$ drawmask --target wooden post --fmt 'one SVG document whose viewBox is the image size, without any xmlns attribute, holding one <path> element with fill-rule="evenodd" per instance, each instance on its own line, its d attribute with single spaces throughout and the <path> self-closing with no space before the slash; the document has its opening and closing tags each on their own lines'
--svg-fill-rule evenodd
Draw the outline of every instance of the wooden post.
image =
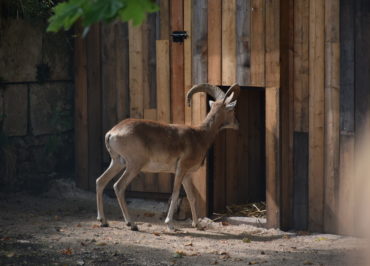
<svg viewBox="0 0 370 266">
<path fill-rule="evenodd" d="M 266 1 L 266 23 L 265 35 L 266 43 L 266 53 L 264 58 L 266 63 L 266 87 L 265 94 L 265 126 L 266 130 L 265 134 L 266 172 L 266 194 L 267 216 L 267 227 L 279 228 L 280 224 L 280 174 L 280 137 L 280 124 L 279 120 L 280 100 L 280 92 L 278 88 L 281 86 L 280 81 L 280 0 Z M 254 79 L 259 76 L 254 74 Z M 254 35 L 256 33 L 252 31 Z"/>
</svg>

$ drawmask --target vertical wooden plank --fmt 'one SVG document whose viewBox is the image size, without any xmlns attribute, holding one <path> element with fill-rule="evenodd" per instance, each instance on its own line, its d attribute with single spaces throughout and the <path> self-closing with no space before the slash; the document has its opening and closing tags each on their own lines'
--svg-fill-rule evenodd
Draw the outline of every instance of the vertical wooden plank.
<svg viewBox="0 0 370 266">
<path fill-rule="evenodd" d="M 251 0 L 251 33 L 252 31 L 251 40 L 251 76 L 251 85 L 265 87 L 265 1 L 257 0 Z"/>
<path fill-rule="evenodd" d="M 143 118 L 144 103 L 143 76 L 143 64 L 142 41 L 142 34 L 143 26 L 139 26 L 135 27 L 129 22 L 129 65 L 130 63 L 129 72 L 130 100 L 130 117 L 137 118 Z"/>
<path fill-rule="evenodd" d="M 236 0 L 223 0 L 222 5 L 222 85 L 231 85 L 235 83 L 236 77 L 236 22 L 235 18 L 236 12 Z"/>
<path fill-rule="evenodd" d="M 135 118 L 144 118 L 144 109 L 145 107 L 149 108 L 149 94 L 148 73 L 147 68 L 148 64 L 147 55 L 147 48 L 144 53 L 144 44 L 147 45 L 147 39 L 145 34 L 144 36 L 145 23 L 139 26 L 133 26 L 130 21 L 128 30 L 129 32 L 129 77 L 130 99 L 130 117 Z M 130 191 L 143 191 L 144 185 L 144 175 L 140 174 L 130 185 Z"/>
<path fill-rule="evenodd" d="M 114 26 L 111 24 L 102 24 L 101 29 L 101 36 L 102 44 L 101 42 L 102 70 L 102 97 L 102 135 L 104 136 L 108 130 L 109 130 L 116 124 L 117 120 L 117 110 L 116 103 L 117 105 L 116 74 L 116 68 L 115 39 Z M 110 160 L 109 154 L 106 150 L 104 141 L 102 141 L 103 153 L 103 163 L 108 164 Z"/>
<path fill-rule="evenodd" d="M 280 12 L 281 16 L 281 25 L 280 29 L 281 39 L 281 89 L 280 93 L 281 115 L 281 174 L 281 204 L 280 208 L 281 228 L 286 229 L 292 228 L 293 216 L 293 134 L 294 130 L 293 117 L 293 88 L 293 38 L 294 38 L 292 26 L 294 22 L 293 5 L 293 0 L 283 0 L 281 4 Z M 268 112 L 269 105 L 266 105 L 266 112 Z"/>
<path fill-rule="evenodd" d="M 185 39 L 184 46 L 184 86 L 185 92 L 184 90 L 184 94 L 185 96 L 187 92 L 192 86 L 192 72 L 191 68 L 192 64 L 192 48 L 191 46 L 192 42 L 192 38 L 191 34 L 188 35 L 190 35 L 186 41 Z M 190 0 L 184 0 L 184 31 L 191 33 L 191 24 L 192 18 L 191 20 L 192 1 Z M 185 124 L 190 125 L 191 125 L 192 117 L 192 108 L 188 106 L 187 105 L 184 100 L 185 108 Z"/>
<path fill-rule="evenodd" d="M 170 10 L 170 5 L 169 0 L 158 0 L 160 1 L 159 6 L 160 4 L 160 11 L 159 15 L 160 19 L 160 40 L 169 40 L 170 36 L 170 16 L 169 18 Z"/>
<path fill-rule="evenodd" d="M 193 11 L 192 16 L 192 25 L 197 25 L 197 27 L 192 27 L 192 52 L 193 56 L 192 67 L 192 76 L 193 84 L 206 83 L 208 79 L 207 74 L 207 64 L 208 66 L 207 57 L 207 26 L 208 17 L 207 14 L 207 0 L 192 0 Z M 207 170 L 205 164 L 193 175 L 193 182 L 196 189 L 198 210 L 199 215 L 204 218 L 208 213 L 207 183 Z M 203 93 L 199 93 L 193 97 L 192 118 L 192 124 L 198 124 L 206 117 L 206 95 Z"/>
<path fill-rule="evenodd" d="M 370 53 L 365 53 L 362 51 L 367 51 L 370 44 L 370 1 L 360 0 L 356 1 L 355 20 L 355 117 L 356 139 L 356 147 L 357 145 L 357 140 L 360 136 L 361 132 L 367 124 L 369 126 L 369 114 L 370 92 L 369 88 L 370 80 L 370 64 L 369 66 L 370 58 Z"/>
<path fill-rule="evenodd" d="M 175 42 L 171 41 L 171 107 L 171 119 L 173 123 L 177 123 L 181 124 L 184 123 L 185 117 L 185 109 L 184 101 L 185 103 L 184 92 L 184 42 Z M 184 26 L 183 7 L 183 0 L 172 0 L 170 7 L 170 13 L 171 31 L 179 31 L 183 30 Z"/>
<path fill-rule="evenodd" d="M 324 231 L 330 233 L 337 233 L 338 193 L 339 171 L 339 124 L 340 120 L 339 116 L 340 82 L 340 58 L 339 54 L 340 50 L 339 37 L 339 0 L 326 0 L 325 3 L 325 159 L 325 178 Z"/>
<path fill-rule="evenodd" d="M 208 0 L 208 73 L 208 83 L 216 85 L 221 85 L 222 76 L 221 71 L 222 48 L 221 47 L 222 41 L 221 37 L 222 27 L 221 21 L 222 15 L 222 0 Z M 213 157 L 214 164 L 213 173 L 213 196 L 213 211 L 220 211 L 224 210 L 226 205 L 225 194 L 226 193 L 225 188 L 226 186 L 225 173 L 226 156 L 225 152 L 226 138 L 225 140 L 226 132 L 220 132 L 215 141 L 213 151 L 214 156 Z"/>
<path fill-rule="evenodd" d="M 280 87 L 280 0 L 266 0 L 265 3 L 265 48 L 266 52 L 265 59 L 265 87 Z"/>
<path fill-rule="evenodd" d="M 101 175 L 102 159 L 102 140 L 103 138 L 101 130 L 101 110 L 101 83 L 100 40 L 101 39 L 100 32 L 100 24 L 93 25 L 87 37 L 87 65 L 89 66 L 87 76 L 88 93 L 87 97 L 88 113 L 88 150 L 89 186 L 89 190 L 95 191 L 96 183 L 96 179 Z"/>
<path fill-rule="evenodd" d="M 75 75 L 75 111 L 74 115 L 75 125 L 75 156 L 76 178 L 77 186 L 84 189 L 88 189 L 89 184 L 88 173 L 88 121 L 87 98 L 87 68 L 86 45 L 86 40 L 81 37 L 82 27 L 79 23 L 76 27 L 77 36 L 75 40 L 75 49 L 74 51 L 75 67 L 74 71 Z"/>
<path fill-rule="evenodd" d="M 309 27 L 309 0 L 296 0 L 294 4 L 294 130 L 298 132 L 308 132 L 308 115 L 309 93 L 308 95 L 309 87 L 309 72 L 308 49 Z"/>
<path fill-rule="evenodd" d="M 250 84 L 250 55 L 251 51 L 250 47 L 251 31 L 251 4 L 250 0 L 236 0 L 236 82 L 241 85 L 245 86 Z"/>
<path fill-rule="evenodd" d="M 324 62 L 324 13 L 325 9 L 324 0 L 315 0 L 310 1 L 309 36 L 309 96 L 309 184 L 309 230 L 314 231 L 323 231 L 324 192 L 324 105 L 324 75 L 325 71 Z"/>
<path fill-rule="evenodd" d="M 236 13 L 236 0 L 223 0 L 222 5 L 222 85 L 230 86 L 235 82 L 236 78 L 236 21 L 235 17 Z M 225 179 L 227 180 L 226 185 L 226 204 L 228 205 L 237 203 L 237 199 L 238 193 L 234 193 L 238 190 L 237 165 L 237 144 L 236 140 L 238 136 L 238 133 L 234 131 L 228 131 L 225 133 L 226 137 L 225 153 L 226 151 L 226 172 Z"/>
<path fill-rule="evenodd" d="M 157 90 L 157 120 L 161 122 L 168 123 L 170 122 L 170 115 L 171 111 L 170 104 L 170 75 L 169 40 L 156 40 L 156 58 L 157 66 L 156 64 Z M 172 188 L 171 183 L 171 176 L 168 174 L 158 174 L 158 181 L 159 185 L 158 188 L 159 192 L 167 193 L 171 192 Z"/>
<path fill-rule="evenodd" d="M 289 29 L 290 21 L 292 17 L 290 9 L 291 5 L 290 1 L 264 1 L 266 10 L 264 14 L 263 9 L 263 3 L 258 3 L 252 0 L 252 12 L 251 31 L 253 34 L 251 38 L 251 84 L 262 86 L 266 84 L 265 101 L 266 130 L 265 135 L 266 171 L 266 195 L 267 217 L 267 226 L 276 228 L 280 226 L 282 213 L 281 209 L 286 210 L 286 206 L 281 206 L 285 201 L 280 199 L 281 184 L 280 175 L 280 126 L 280 97 L 284 97 L 284 108 L 289 107 L 289 79 L 286 79 L 284 84 L 280 79 L 280 75 L 290 78 L 290 55 L 286 52 L 289 50 L 290 30 L 281 31 L 282 28 Z M 282 118 L 289 130 L 289 122 L 290 120 L 289 109 L 286 116 L 285 109 L 283 109 Z M 284 73 L 280 68 L 280 50 L 284 49 L 281 56 L 284 56 L 284 60 L 281 64 L 285 63 Z M 284 156 L 289 156 L 289 143 L 285 139 L 284 145 L 286 148 Z M 285 196 L 290 196 L 289 185 L 288 181 L 288 188 L 284 190 Z M 261 15 L 265 17 L 266 27 L 261 20 Z M 262 61 L 266 63 L 266 70 L 260 65 Z M 261 52 L 266 49 L 265 57 L 262 57 Z M 289 134 L 284 133 L 286 138 L 287 136 L 289 141 Z M 289 179 L 289 173 L 285 172 L 284 173 Z M 284 38 L 284 42 L 279 40 Z M 277 88 L 282 88 L 282 92 Z M 291 216 L 286 215 L 287 219 Z M 266 47 L 263 46 L 266 41 Z M 279 47 L 282 42 L 282 48 Z M 257 36 L 260 32 L 261 36 Z"/>
<path fill-rule="evenodd" d="M 308 132 L 295 132 L 294 135 L 294 184 L 293 215 L 293 219 L 294 229 L 299 230 L 307 230 L 308 214 Z"/>
<path fill-rule="evenodd" d="M 129 88 L 129 54 L 128 31 L 128 24 L 120 22 L 115 24 L 116 50 L 116 77 L 117 99 L 117 120 L 120 121 L 124 119 L 129 117 L 130 113 Z"/>
<path fill-rule="evenodd" d="M 341 61 L 340 74 L 341 78 L 340 91 L 340 128 L 341 132 L 354 132 L 355 128 L 354 110 L 355 80 L 355 42 L 354 37 L 355 27 L 354 23 L 355 13 L 355 2 L 351 0 L 341 0 L 340 3 L 340 55 Z"/>
<path fill-rule="evenodd" d="M 266 121 L 265 119 L 266 127 L 266 167 L 266 196 L 267 218 L 267 227 L 272 228 L 280 228 L 280 179 L 279 175 L 280 171 L 280 160 L 279 156 L 280 152 L 280 131 L 279 118 L 280 114 L 279 112 L 280 108 L 279 103 L 279 89 L 275 88 L 266 88 L 265 97 L 266 100 L 265 105 L 269 107 L 269 111 L 266 110 Z"/>
<path fill-rule="evenodd" d="M 354 38 L 355 34 L 355 1 L 347 0 L 340 0 L 340 55 L 341 59 L 340 76 L 341 76 L 340 83 L 340 159 L 339 182 L 339 192 L 338 233 L 343 234 L 354 234 L 355 217 L 351 200 L 353 196 L 354 189 L 353 185 L 353 177 L 355 176 L 354 167 L 355 139 L 354 135 L 355 131 L 355 105 L 354 107 L 355 97 L 355 42 Z"/>
</svg>

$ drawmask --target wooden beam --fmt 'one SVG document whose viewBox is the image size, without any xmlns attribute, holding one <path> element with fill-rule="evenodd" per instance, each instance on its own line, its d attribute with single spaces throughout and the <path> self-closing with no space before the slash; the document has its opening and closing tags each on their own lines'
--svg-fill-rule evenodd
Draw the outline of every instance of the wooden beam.
<svg viewBox="0 0 370 266">
<path fill-rule="evenodd" d="M 272 228 L 280 228 L 280 176 L 279 177 L 280 169 L 280 129 L 279 118 L 280 114 L 279 112 L 280 108 L 279 101 L 279 88 L 266 88 L 265 96 L 266 100 L 265 105 L 269 106 L 269 110 L 266 114 L 266 185 L 266 195 L 267 217 L 267 227 Z"/>
<path fill-rule="evenodd" d="M 309 103 L 309 221 L 308 225 L 310 231 L 323 232 L 324 190 L 324 108 L 324 92 L 325 80 L 324 76 L 325 72 L 324 57 L 325 57 L 324 46 L 325 36 L 324 38 L 325 26 L 325 0 L 310 0 L 309 35 L 309 96 L 310 94 Z"/>
</svg>

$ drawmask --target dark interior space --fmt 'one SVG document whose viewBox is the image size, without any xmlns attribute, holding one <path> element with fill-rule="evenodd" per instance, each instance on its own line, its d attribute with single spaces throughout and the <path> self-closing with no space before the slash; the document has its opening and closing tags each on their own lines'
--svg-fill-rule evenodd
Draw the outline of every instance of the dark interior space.
<svg viewBox="0 0 370 266">
<path fill-rule="evenodd" d="M 265 175 L 265 94 L 264 88 L 242 86 L 236 109 L 236 115 L 240 126 L 238 131 L 226 130 L 220 132 L 209 154 L 209 171 L 208 176 L 209 188 L 208 192 L 210 214 L 214 211 L 221 211 L 225 210 L 226 206 L 236 204 L 244 204 L 254 202 L 265 201 L 266 180 Z M 219 86 L 226 91 L 227 87 Z"/>
</svg>

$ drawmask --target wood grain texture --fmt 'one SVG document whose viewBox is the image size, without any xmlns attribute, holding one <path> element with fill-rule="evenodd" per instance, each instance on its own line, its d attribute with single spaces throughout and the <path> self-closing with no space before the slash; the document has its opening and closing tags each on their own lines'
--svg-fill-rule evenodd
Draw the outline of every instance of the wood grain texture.
<svg viewBox="0 0 370 266">
<path fill-rule="evenodd" d="M 324 60 L 325 22 L 324 17 L 325 5 L 323 0 L 314 0 L 310 1 L 309 36 L 309 66 L 310 70 L 309 81 L 309 93 L 310 97 L 309 102 L 309 225 L 309 230 L 314 231 L 323 231 L 324 193 L 324 106 L 325 67 Z"/>
<path fill-rule="evenodd" d="M 188 39 L 185 40 L 184 45 L 184 87 L 185 91 L 184 92 L 184 97 L 192 86 L 192 37 L 190 33 Z M 184 31 L 191 33 L 192 11 L 192 0 L 184 0 Z M 185 124 L 191 125 L 192 119 L 192 108 L 188 106 L 184 100 L 183 104 L 185 105 Z"/>
<path fill-rule="evenodd" d="M 162 40 L 169 40 L 170 36 L 170 4 L 169 0 L 158 0 L 160 1 L 159 6 L 160 4 L 160 11 L 159 15 L 160 19 L 160 32 L 159 39 Z"/>
<path fill-rule="evenodd" d="M 88 87 L 87 82 L 87 65 L 86 44 L 86 40 L 81 37 L 82 31 L 82 25 L 78 23 L 75 29 L 78 37 L 75 40 L 74 58 L 75 88 L 75 111 L 74 115 L 75 141 L 75 154 L 76 176 L 76 182 L 78 187 L 85 189 L 89 189 L 88 168 L 88 120 L 87 91 Z"/>
<path fill-rule="evenodd" d="M 339 0 L 326 0 L 325 3 L 325 159 L 325 189 L 324 222 L 324 232 L 333 233 L 337 232 L 338 197 L 339 181 L 339 131 L 340 123 L 340 68 L 339 17 Z"/>
<path fill-rule="evenodd" d="M 169 40 L 156 40 L 156 62 L 157 60 L 156 69 L 157 91 L 157 120 L 166 123 L 170 123 L 171 106 L 170 89 L 170 69 Z M 159 192 L 168 193 L 172 191 L 172 177 L 168 174 L 158 174 Z"/>
<path fill-rule="evenodd" d="M 180 42 L 176 42 L 170 41 L 171 53 L 171 70 L 171 121 L 174 123 L 183 124 L 185 120 L 184 89 L 184 43 Z M 183 30 L 184 26 L 183 7 L 183 0 L 172 0 L 170 7 L 170 15 L 171 31 L 178 31 Z"/>
<path fill-rule="evenodd" d="M 208 70 L 207 69 L 208 64 L 207 61 L 207 38 L 208 40 L 207 31 L 207 23 L 208 19 L 207 12 L 207 0 L 192 0 L 193 11 L 192 14 L 192 25 L 197 25 L 197 27 L 192 27 L 192 53 L 193 57 L 192 64 L 192 78 L 193 84 L 206 83 L 208 79 L 207 74 Z M 207 161 L 197 172 L 193 174 L 193 182 L 196 189 L 197 199 L 198 213 L 201 218 L 208 215 L 207 179 Z M 198 94 L 193 96 L 192 109 L 192 124 L 198 124 L 205 118 L 207 109 L 206 107 L 207 101 L 206 95 L 203 93 L 196 93 Z"/>
<path fill-rule="evenodd" d="M 88 71 L 87 76 L 88 93 L 87 97 L 88 113 L 88 159 L 89 177 L 88 175 L 89 190 L 95 191 L 96 183 L 96 179 L 101 175 L 102 169 L 102 145 L 103 135 L 101 130 L 102 124 L 102 111 L 101 94 L 102 90 L 101 85 L 101 55 L 100 38 L 101 40 L 100 31 L 100 24 L 92 26 L 88 35 L 87 36 L 87 48 L 86 46 Z"/>
<path fill-rule="evenodd" d="M 251 33 L 252 31 L 251 40 L 251 85 L 265 87 L 265 1 L 257 0 L 251 0 Z"/>
<path fill-rule="evenodd" d="M 245 86 L 250 84 L 250 58 L 251 48 L 250 44 L 251 36 L 251 0 L 236 0 L 236 37 L 236 81 L 239 85 L 243 85 Z"/>
<path fill-rule="evenodd" d="M 280 179 L 279 175 L 280 171 L 280 129 L 279 118 L 280 114 L 279 97 L 279 88 L 266 88 L 265 96 L 266 98 L 266 106 L 269 106 L 269 112 L 265 112 L 266 118 L 266 136 L 265 134 L 266 142 L 266 195 L 267 217 L 267 228 L 280 228 Z"/>
<path fill-rule="evenodd" d="M 208 62 L 208 83 L 216 85 L 222 85 L 221 63 L 222 65 L 222 40 L 221 36 L 222 30 L 222 22 L 221 24 L 222 16 L 222 0 L 208 0 Z"/>
<path fill-rule="evenodd" d="M 265 3 L 265 52 L 266 50 L 265 59 L 265 87 L 280 87 L 280 0 L 266 0 Z"/>
<path fill-rule="evenodd" d="M 143 118 L 144 102 L 143 79 L 143 65 L 142 42 L 142 34 L 143 26 L 138 26 L 136 27 L 129 23 L 129 29 L 128 27 L 129 35 L 129 75 L 130 97 L 130 117 L 135 118 Z"/>
<path fill-rule="evenodd" d="M 308 132 L 308 121 L 309 90 L 309 47 L 308 43 L 309 33 L 309 0 L 296 0 L 294 6 L 294 130 L 297 132 Z"/>
<path fill-rule="evenodd" d="M 294 4 L 293 0 L 281 1 L 281 4 L 281 55 L 281 83 L 280 87 L 281 121 L 280 125 L 281 129 L 281 195 L 281 204 L 280 208 L 281 228 L 285 230 L 291 228 L 293 223 L 293 186 L 294 182 L 293 169 L 293 140 L 294 126 L 293 103 L 294 99 L 293 74 L 293 41 L 294 37 L 292 24 L 294 23 L 293 4 Z M 267 108 L 265 112 L 269 112 Z"/>
<path fill-rule="evenodd" d="M 235 18 L 236 12 L 236 0 L 223 0 L 222 5 L 222 85 L 232 85 L 236 80 L 236 22 Z"/>
</svg>

